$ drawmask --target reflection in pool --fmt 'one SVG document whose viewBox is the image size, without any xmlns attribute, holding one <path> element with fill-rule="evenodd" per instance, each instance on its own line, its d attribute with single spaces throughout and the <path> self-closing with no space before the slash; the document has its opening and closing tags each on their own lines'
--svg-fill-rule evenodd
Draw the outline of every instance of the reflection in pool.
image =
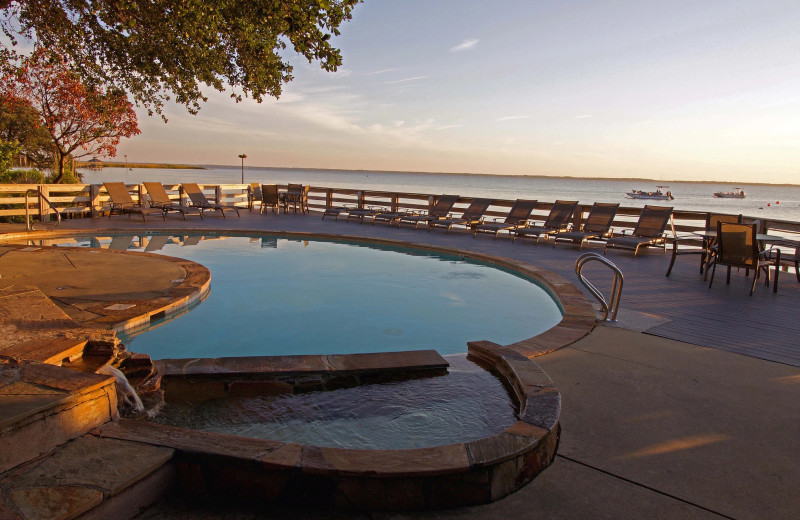
<svg viewBox="0 0 800 520">
<path fill-rule="evenodd" d="M 307 241 L 272 237 L 171 236 L 151 235 L 77 239 L 80 245 L 154 252 L 190 259 L 207 267 L 211 272 L 211 289 L 208 298 L 180 318 L 152 324 L 147 329 L 120 334 L 120 339 L 133 351 L 147 353 L 155 359 L 238 356 L 350 353 L 434 349 L 443 354 L 465 352 L 467 341 L 486 339 L 499 343 L 509 343 L 537 335 L 561 321 L 561 311 L 547 292 L 538 285 L 501 270 L 457 258 L 408 249 L 392 249 L 320 240 Z"/>
</svg>

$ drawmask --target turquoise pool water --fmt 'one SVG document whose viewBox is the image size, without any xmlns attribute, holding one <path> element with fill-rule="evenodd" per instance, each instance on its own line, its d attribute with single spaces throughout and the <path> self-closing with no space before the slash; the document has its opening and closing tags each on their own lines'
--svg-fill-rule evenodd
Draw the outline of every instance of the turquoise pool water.
<svg viewBox="0 0 800 520">
<path fill-rule="evenodd" d="M 485 339 L 505 344 L 531 337 L 557 324 L 563 315 L 547 291 L 534 283 L 504 271 L 457 258 L 404 249 L 391 249 L 321 240 L 301 240 L 271 237 L 169 236 L 148 235 L 140 237 L 78 239 L 78 245 L 121 248 L 153 252 L 190 259 L 207 267 L 211 272 L 210 295 L 190 311 L 144 329 L 118 335 L 130 350 L 150 354 L 153 359 L 298 354 L 322 354 L 434 349 L 443 354 L 466 352 L 466 342 Z"/>
</svg>

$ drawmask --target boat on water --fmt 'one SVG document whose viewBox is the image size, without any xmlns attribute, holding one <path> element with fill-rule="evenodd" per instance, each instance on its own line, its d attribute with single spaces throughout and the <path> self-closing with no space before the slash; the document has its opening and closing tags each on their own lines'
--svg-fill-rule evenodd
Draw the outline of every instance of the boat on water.
<svg viewBox="0 0 800 520">
<path fill-rule="evenodd" d="M 734 192 L 715 192 L 713 195 L 718 198 L 737 198 L 742 199 L 746 197 L 745 193 L 742 189 L 738 188 L 734 188 Z"/>
<path fill-rule="evenodd" d="M 674 198 L 670 191 L 668 191 L 669 186 L 665 186 L 657 186 L 657 190 L 653 191 L 632 190 L 626 193 L 627 198 L 638 199 L 661 200 L 673 200 Z"/>
</svg>

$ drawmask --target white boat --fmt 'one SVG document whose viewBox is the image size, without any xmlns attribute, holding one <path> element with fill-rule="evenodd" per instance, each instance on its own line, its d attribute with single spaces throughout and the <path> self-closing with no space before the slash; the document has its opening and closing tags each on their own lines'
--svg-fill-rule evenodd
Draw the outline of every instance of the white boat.
<svg viewBox="0 0 800 520">
<path fill-rule="evenodd" d="M 640 190 L 633 190 L 626 193 L 627 198 L 638 199 L 661 200 L 673 200 L 674 198 L 670 191 L 665 191 L 662 189 L 668 189 L 670 186 L 657 186 L 657 190 L 648 192 Z"/>
<path fill-rule="evenodd" d="M 745 192 L 739 188 L 734 188 L 734 192 L 715 192 L 713 197 L 724 198 L 745 198 L 746 196 Z"/>
</svg>

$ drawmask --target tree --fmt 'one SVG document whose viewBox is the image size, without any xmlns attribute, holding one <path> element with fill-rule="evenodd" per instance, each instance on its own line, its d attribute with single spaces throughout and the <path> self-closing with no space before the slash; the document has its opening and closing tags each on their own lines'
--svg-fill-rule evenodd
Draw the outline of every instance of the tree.
<svg viewBox="0 0 800 520">
<path fill-rule="evenodd" d="M 0 26 L 14 45 L 19 37 L 33 38 L 38 46 L 63 56 L 89 86 L 103 85 L 130 93 L 135 101 L 158 113 L 171 96 L 194 114 L 200 107 L 199 102 L 206 100 L 200 89 L 201 83 L 222 92 L 228 86 L 237 102 L 245 95 L 260 101 L 266 96 L 280 97 L 282 84 L 292 80 L 292 67 L 280 54 L 290 42 L 294 50 L 310 62 L 317 60 L 324 71 L 335 71 L 341 64 L 341 52 L 330 44 L 331 35 L 339 35 L 339 25 L 352 17 L 352 8 L 362 0 L 93 0 L 0 0 Z M 5 61 L 15 53 L 5 46 Z"/>
<path fill-rule="evenodd" d="M 18 67 L 8 67 L 0 79 L 0 97 L 6 100 L 13 99 L 25 100 L 36 110 L 53 143 L 56 159 L 54 183 L 58 183 L 63 179 L 65 159 L 71 155 L 76 158 L 92 155 L 115 156 L 117 145 L 122 137 L 130 137 L 139 133 L 135 111 L 123 91 L 86 87 L 63 61 L 50 62 L 44 52 L 35 52 L 32 56 L 22 59 Z"/>
<path fill-rule="evenodd" d="M 25 156 L 28 162 L 41 170 L 50 169 L 53 165 L 53 155 L 52 144 L 49 133 L 42 123 L 38 113 L 27 100 L 4 96 L 0 100 L 0 140 L 18 143 L 19 148 L 18 152 Z"/>
</svg>

